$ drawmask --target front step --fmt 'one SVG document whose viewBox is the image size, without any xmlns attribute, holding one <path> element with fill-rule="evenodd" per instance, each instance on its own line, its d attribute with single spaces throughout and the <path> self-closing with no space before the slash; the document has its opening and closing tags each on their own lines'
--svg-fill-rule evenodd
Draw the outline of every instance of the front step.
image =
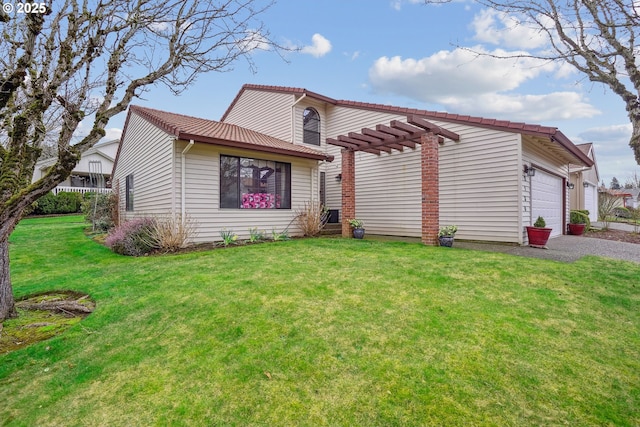
<svg viewBox="0 0 640 427">
<path fill-rule="evenodd" d="M 342 233 L 342 224 L 340 223 L 326 223 L 321 233 L 321 235 L 338 235 Z"/>
</svg>

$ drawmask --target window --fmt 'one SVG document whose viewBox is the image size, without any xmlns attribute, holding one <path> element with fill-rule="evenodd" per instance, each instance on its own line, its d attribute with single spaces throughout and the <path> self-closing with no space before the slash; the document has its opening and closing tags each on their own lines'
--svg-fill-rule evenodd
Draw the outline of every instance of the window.
<svg viewBox="0 0 640 427">
<path fill-rule="evenodd" d="M 315 109 L 311 108 L 306 108 L 303 113 L 303 142 L 307 144 L 320 145 L 320 117 L 318 113 Z"/>
<path fill-rule="evenodd" d="M 125 196 L 126 200 L 126 211 L 134 211 L 134 187 L 133 174 L 131 174 L 126 176 Z"/>
<path fill-rule="evenodd" d="M 244 158 L 222 155 L 220 161 L 220 208 L 261 209 L 291 209 L 291 165 L 287 163 L 248 158 Z"/>
</svg>

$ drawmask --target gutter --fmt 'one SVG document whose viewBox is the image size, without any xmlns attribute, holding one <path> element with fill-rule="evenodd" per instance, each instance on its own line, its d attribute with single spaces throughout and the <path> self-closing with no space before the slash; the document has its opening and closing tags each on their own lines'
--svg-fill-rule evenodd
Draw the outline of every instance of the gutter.
<svg viewBox="0 0 640 427">
<path fill-rule="evenodd" d="M 294 109 L 297 103 L 301 101 L 306 98 L 307 94 L 303 93 L 301 97 L 299 98 L 292 104 L 291 109 L 292 109 L 291 114 L 290 138 L 290 142 L 294 144 L 294 133 L 295 113 L 294 115 L 295 110 Z"/>
<path fill-rule="evenodd" d="M 186 166 L 185 161 L 187 152 L 192 148 L 195 142 L 192 138 L 188 144 L 185 148 L 181 153 L 181 220 L 184 225 L 186 222 L 186 205 L 185 207 L 186 199 Z"/>
</svg>

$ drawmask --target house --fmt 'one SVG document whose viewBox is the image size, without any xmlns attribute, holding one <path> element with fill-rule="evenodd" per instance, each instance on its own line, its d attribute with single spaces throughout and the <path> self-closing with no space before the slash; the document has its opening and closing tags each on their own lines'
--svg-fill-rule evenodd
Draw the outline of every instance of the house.
<svg viewBox="0 0 640 427">
<path fill-rule="evenodd" d="M 60 191 L 70 192 L 79 192 L 84 194 L 86 192 L 110 192 L 111 174 L 120 140 L 111 140 L 109 141 L 101 141 L 83 153 L 80 160 L 72 172 L 68 179 L 58 185 L 52 192 L 57 195 Z M 34 171 L 32 182 L 34 182 L 46 174 L 48 169 L 57 161 L 56 157 L 37 161 Z"/>
<path fill-rule="evenodd" d="M 340 209 L 343 219 L 354 216 L 365 221 L 367 233 L 419 237 L 431 244 L 439 225 L 456 224 L 459 228 L 457 237 L 463 239 L 526 244 L 526 227 L 543 215 L 554 237 L 565 233 L 569 210 L 569 164 L 587 168 L 594 165 L 594 161 L 573 143 L 557 128 L 431 111 L 335 99 L 300 88 L 253 85 L 244 85 L 220 120 L 308 146 L 314 146 L 335 157 L 335 161 L 320 166 L 320 180 L 323 193 L 320 197 L 329 209 Z M 344 235 L 349 230 L 342 221 Z"/>
<path fill-rule="evenodd" d="M 595 155 L 594 147 L 592 143 L 578 144 L 577 147 L 593 162 L 593 166 L 589 167 L 574 165 L 569 165 L 570 177 L 570 210 L 588 210 L 590 220 L 594 222 L 598 220 L 598 189 L 599 175 Z"/>
<path fill-rule="evenodd" d="M 626 199 L 625 200 L 625 206 L 630 208 L 637 209 L 640 205 L 640 189 L 636 188 L 632 189 L 625 190 L 631 195 Z"/>
<path fill-rule="evenodd" d="M 311 200 L 318 200 L 341 217 L 343 235 L 349 234 L 348 218 L 364 219 L 367 233 L 418 237 L 428 244 L 434 244 L 439 225 L 457 224 L 460 239 L 526 244 L 525 226 L 531 225 L 539 215 L 544 217 L 554 236 L 564 234 L 569 212 L 569 165 L 588 168 L 595 162 L 556 128 L 384 105 L 338 100 L 300 88 L 254 85 L 244 85 L 218 122 L 134 106 L 130 108 L 113 172 L 114 186 L 119 188 L 123 218 L 152 214 L 187 214 L 198 223 L 198 241 L 220 240 L 219 231 L 226 228 L 241 232 L 255 226 L 266 229 L 290 227 L 296 208 Z"/>
<path fill-rule="evenodd" d="M 160 215 L 171 215 L 189 219 L 197 227 L 193 242 L 208 242 L 219 240 L 222 229 L 234 230 L 242 239 L 249 236 L 249 229 L 256 227 L 267 232 L 288 230 L 296 235 L 296 226 L 292 222 L 295 210 L 311 200 L 317 201 L 320 192 L 319 167 L 321 163 L 332 161 L 332 156 L 320 150 L 291 142 L 234 125 L 136 106 L 130 106 L 113 170 L 113 189 L 119 193 L 120 218 L 126 220 L 137 216 Z"/>
</svg>

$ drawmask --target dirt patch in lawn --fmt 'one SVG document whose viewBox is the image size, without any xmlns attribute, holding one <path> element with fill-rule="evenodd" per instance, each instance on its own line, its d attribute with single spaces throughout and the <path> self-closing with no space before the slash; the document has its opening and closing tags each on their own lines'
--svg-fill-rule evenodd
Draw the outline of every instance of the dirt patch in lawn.
<svg viewBox="0 0 640 427">
<path fill-rule="evenodd" d="M 9 319 L 0 324 L 0 354 L 6 353 L 52 337 L 60 334 L 90 314 L 95 308 L 95 303 L 88 295 L 72 291 L 53 291 L 25 297 L 16 302 L 17 318 Z"/>
<path fill-rule="evenodd" d="M 600 230 L 590 231 L 585 234 L 586 237 L 598 238 L 603 239 L 631 243 L 640 244 L 640 233 L 635 233 L 626 231 L 610 229 L 608 230 Z"/>
</svg>

